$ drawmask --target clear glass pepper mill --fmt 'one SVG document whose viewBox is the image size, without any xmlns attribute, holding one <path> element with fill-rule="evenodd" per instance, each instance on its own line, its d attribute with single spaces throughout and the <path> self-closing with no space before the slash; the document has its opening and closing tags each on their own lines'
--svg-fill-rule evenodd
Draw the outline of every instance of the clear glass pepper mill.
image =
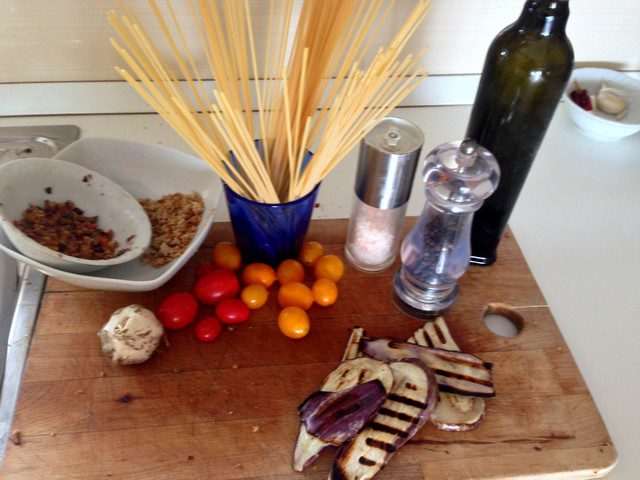
<svg viewBox="0 0 640 480">
<path fill-rule="evenodd" d="M 494 155 L 470 139 L 442 144 L 430 152 L 426 158 L 423 176 L 427 201 L 421 216 L 404 240 L 401 247 L 402 267 L 395 273 L 394 286 L 398 306 L 411 315 L 421 317 L 437 315 L 453 303 L 458 293 L 457 281 L 468 268 L 470 255 L 470 230 L 474 212 L 481 207 L 483 201 L 493 193 L 499 182 L 499 167 Z"/>
</svg>

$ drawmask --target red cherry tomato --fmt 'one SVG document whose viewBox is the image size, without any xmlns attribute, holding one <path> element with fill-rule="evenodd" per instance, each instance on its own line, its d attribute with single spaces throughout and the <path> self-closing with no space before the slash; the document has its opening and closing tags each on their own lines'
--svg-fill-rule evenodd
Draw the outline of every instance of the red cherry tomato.
<svg viewBox="0 0 640 480">
<path fill-rule="evenodd" d="M 222 329 L 220 322 L 214 317 L 208 317 L 204 318 L 197 323 L 195 327 L 195 335 L 200 341 L 207 342 L 213 341 L 221 333 Z"/>
<path fill-rule="evenodd" d="M 200 278 L 219 269 L 220 268 L 211 263 L 203 263 L 199 265 L 198 265 L 195 272 L 196 278 Z"/>
<path fill-rule="evenodd" d="M 240 285 L 236 276 L 233 272 L 225 270 L 217 270 L 204 276 L 197 281 L 194 290 L 195 297 L 202 303 L 208 305 L 214 305 L 226 298 L 236 297 L 240 289 Z"/>
<path fill-rule="evenodd" d="M 186 292 L 178 292 L 170 295 L 163 300 L 157 310 L 157 316 L 165 328 L 176 330 L 182 328 L 189 324 L 195 319 L 198 309 L 198 304 L 194 296 Z"/>
<path fill-rule="evenodd" d="M 224 323 L 239 323 L 248 320 L 250 315 L 250 309 L 245 305 L 243 301 L 235 298 L 229 298 L 223 300 L 215 306 L 215 314 L 220 321 Z"/>
</svg>

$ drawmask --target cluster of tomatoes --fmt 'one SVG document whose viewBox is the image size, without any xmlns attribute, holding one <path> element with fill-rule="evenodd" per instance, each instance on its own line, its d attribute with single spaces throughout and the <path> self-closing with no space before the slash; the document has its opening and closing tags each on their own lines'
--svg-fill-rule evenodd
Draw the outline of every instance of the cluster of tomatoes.
<svg viewBox="0 0 640 480">
<path fill-rule="evenodd" d="M 221 323 L 230 324 L 243 322 L 249 319 L 250 310 L 261 308 L 268 300 L 270 288 L 278 281 L 280 285 L 277 296 L 278 302 L 282 309 L 278 316 L 278 327 L 285 336 L 296 339 L 304 337 L 310 330 L 310 321 L 306 311 L 315 303 L 326 307 L 334 304 L 338 297 L 338 288 L 336 284 L 344 274 L 344 265 L 341 259 L 334 255 L 325 255 L 322 245 L 317 242 L 304 243 L 298 260 L 286 259 L 276 269 L 264 263 L 253 263 L 242 268 L 242 257 L 236 246 L 228 242 L 220 242 L 213 248 L 212 263 L 200 264 L 196 270 L 197 281 L 193 293 L 181 292 L 172 294 L 163 300 L 157 311 L 158 318 L 167 329 L 180 329 L 192 323 L 198 315 L 199 304 L 214 307 L 213 314 L 203 315 L 194 328 L 196 337 L 205 343 L 214 340 L 222 331 Z M 312 269 L 315 280 L 310 289 L 305 283 L 305 267 Z M 237 273 L 241 270 L 242 289 Z"/>
</svg>

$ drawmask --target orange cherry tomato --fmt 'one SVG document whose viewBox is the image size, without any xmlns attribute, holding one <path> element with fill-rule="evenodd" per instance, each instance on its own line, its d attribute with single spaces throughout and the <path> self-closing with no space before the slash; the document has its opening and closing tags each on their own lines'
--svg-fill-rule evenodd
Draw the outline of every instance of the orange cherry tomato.
<svg viewBox="0 0 640 480">
<path fill-rule="evenodd" d="M 304 337 L 309 332 L 310 326 L 309 318 L 306 312 L 301 308 L 294 306 L 288 306 L 281 311 L 278 317 L 278 326 L 282 333 L 286 336 L 293 339 L 298 339 Z"/>
<path fill-rule="evenodd" d="M 212 254 L 212 262 L 220 268 L 227 270 L 234 271 L 238 270 L 242 266 L 241 254 L 238 248 L 230 242 L 219 242 L 214 248 Z"/>
<path fill-rule="evenodd" d="M 241 292 L 240 296 L 242 300 L 249 309 L 257 309 L 262 307 L 267 301 L 269 293 L 267 289 L 262 285 L 257 284 L 253 284 L 245 287 Z"/>
<path fill-rule="evenodd" d="M 295 260 L 291 259 L 287 259 L 280 263 L 277 270 L 277 275 L 279 282 L 283 285 L 290 282 L 303 282 L 305 274 L 304 269 L 301 263 Z"/>
<path fill-rule="evenodd" d="M 275 282 L 277 278 L 275 270 L 269 265 L 262 263 L 252 263 L 254 264 L 247 265 L 244 270 L 242 276 L 243 283 L 246 285 L 258 284 L 268 288 Z"/>
<path fill-rule="evenodd" d="M 324 278 L 320 278 L 313 283 L 312 290 L 314 301 L 318 304 L 325 307 L 333 305 L 336 301 L 338 297 L 338 289 L 336 284 L 331 280 Z"/>
<path fill-rule="evenodd" d="M 299 282 L 290 282 L 281 286 L 278 293 L 278 301 L 281 307 L 295 306 L 307 311 L 313 303 L 313 295 L 309 287 Z"/>
<path fill-rule="evenodd" d="M 318 260 L 314 268 L 314 274 L 316 279 L 325 278 L 337 283 L 342 277 L 344 273 L 344 264 L 342 260 L 335 255 L 325 255 Z"/>
<path fill-rule="evenodd" d="M 312 242 L 306 242 L 303 246 L 299 255 L 299 259 L 302 264 L 306 267 L 313 267 L 319 259 L 323 256 L 324 252 L 324 247 L 319 243 L 314 241 Z"/>
</svg>

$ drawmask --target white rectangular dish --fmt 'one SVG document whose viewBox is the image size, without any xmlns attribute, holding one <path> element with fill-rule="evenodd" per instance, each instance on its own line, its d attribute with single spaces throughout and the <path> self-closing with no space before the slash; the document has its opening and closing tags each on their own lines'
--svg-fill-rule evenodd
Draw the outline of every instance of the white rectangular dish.
<svg viewBox="0 0 640 480">
<path fill-rule="evenodd" d="M 174 276 L 198 250 L 214 221 L 222 193 L 222 186 L 218 177 L 204 161 L 196 157 L 165 147 L 107 138 L 81 138 L 57 154 L 54 158 L 84 166 L 114 181 L 138 199 L 146 198 L 157 199 L 164 195 L 178 192 L 187 194 L 196 191 L 202 196 L 205 208 L 197 233 L 185 252 L 177 259 L 160 268 L 144 264 L 138 259 L 89 274 L 74 274 L 46 266 L 19 253 L 0 228 L 0 250 L 17 260 L 70 284 L 90 289 L 121 291 L 149 291 L 160 287 Z"/>
</svg>

